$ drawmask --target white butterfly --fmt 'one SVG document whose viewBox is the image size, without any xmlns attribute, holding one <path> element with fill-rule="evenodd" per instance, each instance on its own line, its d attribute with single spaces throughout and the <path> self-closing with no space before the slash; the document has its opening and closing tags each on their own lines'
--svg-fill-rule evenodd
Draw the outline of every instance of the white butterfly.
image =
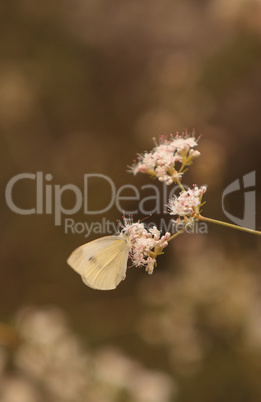
<svg viewBox="0 0 261 402">
<path fill-rule="evenodd" d="M 130 242 L 128 236 L 119 236 L 113 235 L 100 238 L 87 243 L 74 250 L 67 260 L 67 262 L 76 272 L 80 274 L 84 283 L 93 289 L 108 290 L 115 289 L 120 282 L 125 279 L 126 275 L 128 257 L 130 249 Z"/>
</svg>

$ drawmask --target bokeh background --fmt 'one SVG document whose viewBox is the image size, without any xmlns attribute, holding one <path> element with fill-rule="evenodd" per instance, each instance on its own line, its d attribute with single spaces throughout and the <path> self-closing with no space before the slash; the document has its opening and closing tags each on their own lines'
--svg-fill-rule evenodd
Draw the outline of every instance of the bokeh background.
<svg viewBox="0 0 261 402">
<path fill-rule="evenodd" d="M 252 171 L 256 171 L 256 226 L 261 229 L 260 191 L 261 99 L 261 0 L 187 0 L 179 1 L 57 0 L 42 3 L 31 0 L 14 0 L 0 3 L 0 116 L 1 162 L 0 239 L 0 400 L 4 402 L 86 402 L 190 402 L 256 402 L 261 400 L 261 251 L 259 237 L 212 225 L 208 227 L 208 234 L 182 235 L 170 244 L 152 276 L 148 276 L 143 269 L 129 269 L 126 280 L 114 291 L 102 292 L 87 288 L 76 273 L 65 264 L 72 249 L 86 241 L 83 234 L 64 233 L 64 225 L 54 226 L 54 215 L 19 215 L 9 210 L 5 200 L 5 186 L 16 174 L 41 172 L 52 175 L 51 185 L 74 184 L 83 190 L 83 174 L 98 173 L 108 175 L 118 188 L 126 183 L 139 187 L 152 182 L 143 175 L 133 177 L 125 170 L 136 154 L 152 147 L 152 137 L 195 128 L 197 135 L 203 134 L 199 143 L 200 155 L 184 178 L 187 184 L 208 185 L 204 215 L 226 221 L 221 205 L 222 193 L 229 183 Z M 35 186 L 28 180 L 16 185 L 14 196 L 18 205 L 27 209 L 35 206 Z M 96 181 L 90 187 L 89 202 L 92 207 L 102 207 L 110 196 L 103 183 Z M 105 216 L 85 215 L 82 209 L 72 218 L 91 224 L 104 218 L 113 222 L 123 214 L 113 205 Z M 243 191 L 226 199 L 226 209 L 235 216 L 243 218 Z M 71 207 L 75 200 L 67 194 L 63 199 L 64 206 Z M 125 210 L 135 208 L 135 203 L 125 203 Z M 92 233 L 88 240 L 96 238 L 98 234 Z"/>
</svg>

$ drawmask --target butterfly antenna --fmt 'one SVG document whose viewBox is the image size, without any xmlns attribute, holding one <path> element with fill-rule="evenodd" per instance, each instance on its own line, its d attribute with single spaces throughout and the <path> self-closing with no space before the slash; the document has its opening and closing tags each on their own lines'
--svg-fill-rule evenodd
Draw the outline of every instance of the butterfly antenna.
<svg viewBox="0 0 261 402">
<path fill-rule="evenodd" d="M 151 214 L 149 214 L 149 215 L 145 217 L 138 221 L 141 222 L 147 219 L 153 215 Z"/>
</svg>

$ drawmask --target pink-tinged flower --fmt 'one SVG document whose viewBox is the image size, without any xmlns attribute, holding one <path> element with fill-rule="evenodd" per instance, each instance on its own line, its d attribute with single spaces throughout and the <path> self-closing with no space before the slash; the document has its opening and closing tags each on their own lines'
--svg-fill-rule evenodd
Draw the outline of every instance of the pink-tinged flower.
<svg viewBox="0 0 261 402">
<path fill-rule="evenodd" d="M 121 230 L 120 236 L 128 237 L 131 246 L 130 257 L 132 261 L 134 266 L 144 266 L 146 271 L 152 275 L 156 261 L 157 255 L 162 254 L 162 250 L 168 245 L 168 240 L 170 237 L 170 233 L 167 232 L 165 235 L 161 236 L 160 231 L 154 225 L 153 228 L 146 229 L 143 223 L 137 222 L 138 223 L 133 223 L 131 218 L 127 218 L 123 217 L 124 223 Z"/>
<path fill-rule="evenodd" d="M 177 133 L 175 137 L 171 134 L 169 139 L 165 136 L 160 136 L 160 144 L 155 147 L 151 152 L 145 152 L 144 154 L 140 154 L 134 164 L 130 167 L 130 171 L 135 175 L 138 173 L 146 173 L 152 176 L 158 178 L 159 181 L 164 182 L 169 185 L 181 178 L 184 167 L 190 165 L 196 157 L 200 155 L 199 151 L 193 149 L 198 145 L 194 135 L 194 131 L 190 137 L 186 131 L 180 135 Z M 178 164 L 178 169 L 176 165 L 176 164 Z"/>
<path fill-rule="evenodd" d="M 207 188 L 203 186 L 199 188 L 195 186 L 192 189 L 190 188 L 181 192 L 178 197 L 174 196 L 167 205 L 168 210 L 170 215 L 175 215 L 181 217 L 189 217 L 193 219 L 193 215 L 194 216 L 200 213 L 200 209 L 202 197 L 205 192 L 206 192 Z"/>
</svg>

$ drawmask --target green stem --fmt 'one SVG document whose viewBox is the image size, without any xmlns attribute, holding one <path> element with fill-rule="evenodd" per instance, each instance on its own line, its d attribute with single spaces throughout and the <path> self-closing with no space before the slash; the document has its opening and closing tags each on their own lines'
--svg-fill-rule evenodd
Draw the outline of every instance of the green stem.
<svg viewBox="0 0 261 402">
<path fill-rule="evenodd" d="M 218 224 L 224 226 L 242 231 L 253 234 L 260 235 L 261 235 L 261 231 L 254 230 L 239 226 L 225 222 L 209 218 L 201 216 L 202 215 L 197 215 L 197 219 L 203 221 Z"/>
<path fill-rule="evenodd" d="M 179 179 L 180 178 L 177 178 L 175 179 L 177 183 L 180 187 L 182 191 L 185 191 L 185 189 L 181 183 Z"/>
<path fill-rule="evenodd" d="M 185 231 L 186 227 L 186 226 L 179 231 L 173 235 L 167 240 L 168 242 L 175 238 L 176 237 L 180 234 Z"/>
<path fill-rule="evenodd" d="M 179 173 L 182 173 L 183 170 L 186 165 L 187 164 L 183 162 L 179 170 Z"/>
</svg>

